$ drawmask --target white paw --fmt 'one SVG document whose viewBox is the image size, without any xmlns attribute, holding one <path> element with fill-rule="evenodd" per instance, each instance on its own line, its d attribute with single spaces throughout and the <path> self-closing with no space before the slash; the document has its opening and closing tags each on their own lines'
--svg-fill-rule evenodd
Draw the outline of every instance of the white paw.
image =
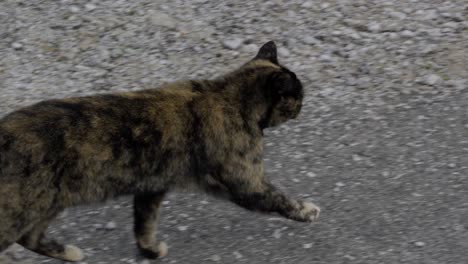
<svg viewBox="0 0 468 264">
<path fill-rule="evenodd" d="M 160 242 L 158 246 L 158 248 L 159 256 L 162 257 L 166 256 L 168 253 L 168 248 L 166 243 L 164 242 Z"/>
<path fill-rule="evenodd" d="M 313 221 L 317 220 L 320 214 L 320 208 L 314 204 L 310 202 L 303 202 L 303 207 L 300 213 L 305 219 L 309 221 Z"/>
<path fill-rule="evenodd" d="M 80 261 L 84 259 L 84 255 L 81 249 L 75 246 L 71 245 L 65 245 L 64 254 L 63 258 L 67 260 L 68 261 L 75 262 Z"/>
</svg>

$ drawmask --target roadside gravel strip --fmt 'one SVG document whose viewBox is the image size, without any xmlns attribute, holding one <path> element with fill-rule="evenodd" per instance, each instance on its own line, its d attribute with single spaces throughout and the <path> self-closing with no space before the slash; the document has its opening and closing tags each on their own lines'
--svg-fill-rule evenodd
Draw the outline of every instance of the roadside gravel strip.
<svg viewBox="0 0 468 264">
<path fill-rule="evenodd" d="M 165 201 L 158 237 L 169 244 L 169 256 L 154 263 L 251 263 L 317 264 L 354 263 L 467 264 L 468 257 L 468 0 L 440 1 L 355 0 L 315 1 L 280 0 L 264 1 L 180 1 L 135 1 L 113 0 L 76 1 L 0 0 L 0 115 L 44 99 L 156 87 L 164 82 L 180 79 L 210 77 L 235 68 L 254 56 L 260 45 L 269 40 L 275 40 L 279 48 L 279 60 L 301 76 L 306 90 L 304 108 L 298 119 L 266 132 L 265 145 L 266 172 L 269 178 L 292 196 L 310 199 L 322 208 L 321 220 L 312 224 L 295 223 L 275 216 L 250 213 L 228 203 L 197 194 L 173 194 Z M 50 235 L 83 248 L 87 257 L 82 264 L 127 263 L 153 263 L 138 257 L 132 233 L 131 198 L 125 197 L 105 204 L 69 209 L 50 227 Z M 0 256 L 0 263 L 63 263 L 36 255 L 15 245 Z"/>
</svg>

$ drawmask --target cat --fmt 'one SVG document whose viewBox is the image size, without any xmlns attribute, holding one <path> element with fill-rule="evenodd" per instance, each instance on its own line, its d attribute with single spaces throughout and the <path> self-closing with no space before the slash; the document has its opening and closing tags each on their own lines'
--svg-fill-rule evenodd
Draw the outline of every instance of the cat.
<svg viewBox="0 0 468 264">
<path fill-rule="evenodd" d="M 264 212 L 275 212 L 284 217 L 298 221 L 310 222 L 318 218 L 320 209 L 313 203 L 290 199 L 265 178 L 263 167 L 263 130 L 296 118 L 300 112 L 304 94 L 302 85 L 296 75 L 278 62 L 276 44 L 272 40 L 262 46 L 255 57 L 236 70 L 212 80 L 192 80 L 169 83 L 155 89 L 42 101 L 11 113 L 0 120 L 0 252 L 15 242 L 30 250 L 43 255 L 67 261 L 81 261 L 85 256 L 77 246 L 63 245 L 45 236 L 45 231 L 52 220 L 67 207 L 101 201 L 124 195 L 134 195 L 134 230 L 139 250 L 146 258 L 155 258 L 167 255 L 166 243 L 156 241 L 156 226 L 160 205 L 165 195 L 171 190 L 193 188 L 228 200 L 246 209 Z"/>
</svg>

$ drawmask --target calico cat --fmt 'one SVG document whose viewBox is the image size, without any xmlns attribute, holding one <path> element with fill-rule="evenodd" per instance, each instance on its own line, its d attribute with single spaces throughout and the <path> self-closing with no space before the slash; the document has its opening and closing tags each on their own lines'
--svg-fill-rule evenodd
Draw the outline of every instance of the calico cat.
<svg viewBox="0 0 468 264">
<path fill-rule="evenodd" d="M 159 208 L 165 194 L 172 190 L 195 187 L 200 190 L 229 200 L 247 209 L 268 212 L 275 212 L 289 219 L 306 222 L 316 220 L 321 209 L 311 203 L 289 199 L 264 177 L 262 156 L 263 130 L 297 117 L 302 106 L 303 88 L 295 74 L 278 63 L 276 46 L 272 40 L 261 47 L 256 57 L 235 71 L 213 80 L 194 80 L 171 83 L 155 89 L 63 99 L 47 100 L 13 112 L 0 120 L 0 252 L 15 242 L 34 252 L 66 261 L 78 261 L 84 258 L 81 249 L 71 245 L 63 245 L 46 237 L 45 231 L 52 220 L 67 207 L 101 201 L 123 195 L 134 195 L 134 229 L 138 246 L 144 256 L 155 259 L 168 253 L 164 242 L 157 243 L 155 234 Z"/>
</svg>

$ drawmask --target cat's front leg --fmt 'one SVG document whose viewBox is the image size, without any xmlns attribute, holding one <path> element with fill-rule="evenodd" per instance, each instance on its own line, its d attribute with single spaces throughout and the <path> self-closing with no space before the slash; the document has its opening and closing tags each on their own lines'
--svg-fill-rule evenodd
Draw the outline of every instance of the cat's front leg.
<svg viewBox="0 0 468 264">
<path fill-rule="evenodd" d="M 262 183 L 261 185 L 249 188 L 250 190 L 246 191 L 241 189 L 235 189 L 231 188 L 232 192 L 232 201 L 243 207 L 252 210 L 256 210 L 266 212 L 276 212 L 285 217 L 296 221 L 307 222 L 311 222 L 318 219 L 320 212 L 320 208 L 311 202 L 300 201 L 289 198 L 270 183 Z"/>
<path fill-rule="evenodd" d="M 138 247 L 143 256 L 149 258 L 153 259 L 167 255 L 167 245 L 163 242 L 157 242 L 156 237 L 156 228 L 159 216 L 160 205 L 166 192 L 158 192 L 156 193 L 146 193 L 136 194 L 134 198 L 134 230 Z"/>
</svg>

